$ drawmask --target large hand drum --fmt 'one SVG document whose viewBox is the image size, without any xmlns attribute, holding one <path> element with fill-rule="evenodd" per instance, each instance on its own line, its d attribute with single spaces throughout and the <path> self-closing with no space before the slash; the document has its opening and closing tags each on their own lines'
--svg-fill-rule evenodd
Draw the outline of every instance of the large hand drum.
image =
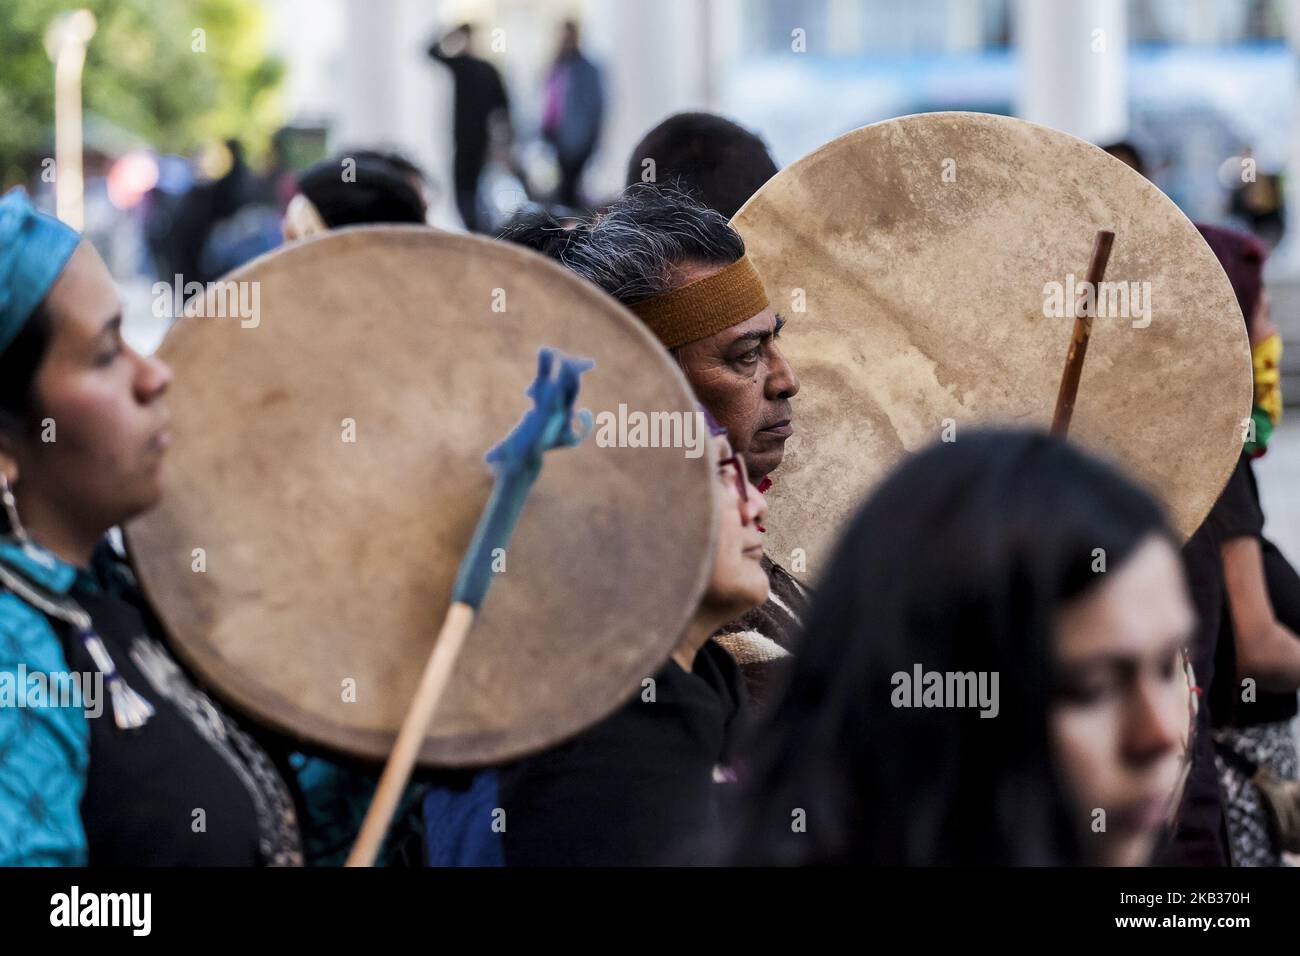
<svg viewBox="0 0 1300 956">
<path fill-rule="evenodd" d="M 1027 122 L 985 114 L 935 113 L 908 117 L 862 128 L 833 141 L 778 173 L 741 209 L 734 220 L 778 310 L 790 318 L 782 347 L 803 382 L 795 403 L 795 432 L 770 494 L 769 550 L 779 561 L 802 547 L 809 575 L 816 577 L 848 516 L 871 487 L 905 454 L 977 423 L 1049 425 L 1073 328 L 1070 294 L 1084 282 L 1097 229 L 1114 229 L 1115 241 L 1099 298 L 1069 437 L 1120 463 L 1164 500 L 1174 527 L 1189 536 L 1208 513 L 1240 454 L 1251 403 L 1251 364 L 1243 319 L 1225 274 L 1191 222 L 1147 180 L 1087 142 Z"/>
<path fill-rule="evenodd" d="M 483 456 L 522 418 L 542 345 L 596 362 L 582 378 L 577 405 L 597 414 L 619 408 L 693 415 L 695 406 L 685 380 L 655 339 L 623 308 L 546 259 L 513 246 L 418 227 L 351 229 L 275 252 L 226 277 L 261 305 L 258 321 L 187 316 L 172 329 L 159 352 L 177 371 L 170 395 L 175 435 L 163 504 L 127 528 L 129 546 L 144 587 L 181 656 L 238 709 L 309 744 L 379 761 L 388 755 L 450 601 L 453 579 L 493 485 Z M 710 454 L 690 458 L 682 448 L 602 448 L 590 437 L 578 447 L 549 454 L 455 669 L 420 753 L 426 765 L 475 765 L 505 760 L 556 742 L 609 713 L 661 667 L 694 611 L 711 566 L 715 489 Z M 204 311 L 218 315 L 217 290 L 209 290 Z"/>
</svg>

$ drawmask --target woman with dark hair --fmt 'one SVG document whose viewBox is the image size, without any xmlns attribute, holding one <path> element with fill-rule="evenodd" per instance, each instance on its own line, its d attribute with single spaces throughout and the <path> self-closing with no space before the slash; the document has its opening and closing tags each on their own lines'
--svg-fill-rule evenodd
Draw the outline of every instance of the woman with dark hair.
<svg viewBox="0 0 1300 956">
<path fill-rule="evenodd" d="M 120 310 L 111 278 L 96 251 L 65 225 L 36 211 L 19 189 L 0 199 L 0 491 L 5 516 L 0 535 L 0 685 L 21 686 L 26 701 L 0 709 L 0 865 L 237 865 L 302 863 L 301 841 L 294 804 L 280 769 L 260 743 L 191 682 L 169 654 L 126 565 L 106 543 L 108 530 L 154 505 L 161 493 L 162 464 L 170 439 L 165 398 L 172 372 L 159 359 L 139 355 L 122 341 Z M 31 689 L 59 685 L 72 693 L 30 699 Z"/>
<path fill-rule="evenodd" d="M 1193 624 L 1174 542 L 1156 503 L 1120 474 L 1065 443 L 1038 433 L 981 431 L 932 447 L 904 463 L 870 496 L 845 533 L 819 587 L 788 687 L 755 741 L 745 799 L 737 809 L 728 858 L 741 864 L 1140 864 L 1148 861 L 1165 827 L 1184 770 L 1191 702 L 1184 652 Z"/>
<path fill-rule="evenodd" d="M 742 458 L 733 454 L 723 429 L 705 414 L 718 464 L 717 532 L 709 581 L 693 616 L 662 668 L 636 688 L 628 687 L 629 700 L 613 714 L 557 746 L 452 785 L 430 785 L 423 805 L 429 865 L 584 866 L 634 866 L 680 862 L 704 837 L 717 837 L 722 785 L 735 781 L 729 766 L 747 718 L 745 686 L 737 664 L 711 637 L 721 624 L 760 604 L 768 595 L 768 582 L 760 562 L 763 541 L 756 527 L 767 510 L 762 495 L 750 484 Z"/>
<path fill-rule="evenodd" d="M 293 865 L 328 862 L 350 844 L 374 788 L 373 778 L 288 752 L 289 745 L 233 718 L 178 664 L 127 563 L 110 545 L 108 531 L 155 506 L 162 494 L 170 428 L 166 397 L 172 372 L 159 358 L 138 354 L 123 339 L 120 305 L 111 277 L 93 246 L 60 221 L 37 211 L 19 189 L 0 198 L 0 586 L 0 865 Z M 406 851 L 407 828 L 389 839 L 387 861 Z M 402 822 L 411 824 L 412 793 Z"/>
</svg>

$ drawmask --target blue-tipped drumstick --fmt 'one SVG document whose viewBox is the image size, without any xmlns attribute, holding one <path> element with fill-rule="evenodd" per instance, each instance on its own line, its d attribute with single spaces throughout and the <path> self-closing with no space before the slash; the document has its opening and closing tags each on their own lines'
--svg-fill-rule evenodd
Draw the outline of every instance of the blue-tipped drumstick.
<svg viewBox="0 0 1300 956">
<path fill-rule="evenodd" d="M 557 448 L 578 446 L 592 426 L 590 412 L 578 412 L 579 429 L 573 427 L 580 375 L 594 365 L 590 360 L 564 357 L 545 347 L 539 351 L 537 377 L 527 392 L 535 404 L 505 439 L 488 453 L 486 460 L 496 476 L 493 490 L 458 572 L 450 606 L 355 843 L 347 861 L 347 866 L 371 866 L 377 855 L 468 632 L 489 589 L 493 552 L 507 546 L 528 494 L 541 471 L 544 452 Z"/>
</svg>

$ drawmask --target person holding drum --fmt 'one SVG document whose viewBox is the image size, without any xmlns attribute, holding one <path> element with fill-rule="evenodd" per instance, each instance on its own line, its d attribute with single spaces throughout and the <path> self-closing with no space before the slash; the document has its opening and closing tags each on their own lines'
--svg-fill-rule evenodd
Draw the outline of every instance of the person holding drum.
<svg viewBox="0 0 1300 956">
<path fill-rule="evenodd" d="M 105 543 L 108 530 L 154 504 L 161 495 L 169 416 L 164 399 L 172 375 L 165 363 L 136 353 L 122 340 L 120 309 L 110 275 L 94 248 L 69 227 L 35 210 L 19 189 L 0 199 L 0 485 L 6 519 L 0 546 L 0 678 L 13 691 L 0 707 L 0 864 L 201 865 L 301 864 L 299 824 L 289 789 L 268 752 L 185 676 L 156 635 L 127 567 Z"/>
<path fill-rule="evenodd" d="M 1031 431 L 976 431 L 908 458 L 865 503 L 847 528 L 819 587 L 786 693 L 754 739 L 750 778 L 724 858 L 737 864 L 1142 864 L 1150 859 L 1164 833 L 1186 770 L 1193 701 L 1186 652 L 1195 622 L 1173 537 L 1156 502 L 1118 472 L 1063 441 Z"/>
<path fill-rule="evenodd" d="M 162 360 L 137 354 L 122 339 L 120 310 L 112 280 L 97 251 L 68 227 L 33 208 L 17 189 L 0 200 L 0 491 L 4 506 L 0 551 L 0 865 L 327 865 L 342 861 L 373 793 L 375 776 L 300 752 L 227 714 L 178 666 L 130 568 L 107 542 L 108 531 L 151 509 L 162 497 L 164 459 L 171 439 L 164 397 L 173 376 Z M 412 788 L 385 852 L 385 863 L 413 858 L 407 842 L 417 838 L 418 789 Z M 77 687 L 77 693 L 57 700 L 12 690 L 27 679 L 35 685 Z"/>
<path fill-rule="evenodd" d="M 739 666 L 711 636 L 724 624 L 759 606 L 768 596 L 768 578 L 762 566 L 762 539 L 757 527 L 767 510 L 764 498 L 750 482 L 743 457 L 733 453 L 724 430 L 707 414 L 718 461 L 718 532 L 707 588 L 688 626 L 667 662 L 652 678 L 644 679 L 629 701 L 609 717 L 559 746 L 477 775 L 463 785 L 430 785 L 423 807 L 429 865 L 586 866 L 649 865 L 689 861 L 718 833 L 721 786 L 735 779 L 730 766 L 750 711 Z"/>
<path fill-rule="evenodd" d="M 641 184 L 632 186 L 592 220 L 570 229 L 547 215 L 529 217 L 508 227 L 501 238 L 541 251 L 599 287 L 637 314 L 678 361 L 699 400 L 727 430 L 734 451 L 744 458 L 749 476 L 765 492 L 784 456 L 785 443 L 793 432 L 791 399 L 799 392 L 799 379 L 777 343 L 786 320 L 771 307 L 762 279 L 745 256 L 745 243 L 724 217 L 673 188 Z M 770 598 L 760 607 L 724 627 L 718 639 L 742 666 L 752 699 L 759 708 L 767 699 L 776 669 L 793 647 L 807 601 L 807 591 L 782 567 L 765 554 L 762 562 L 770 580 Z"/>
<path fill-rule="evenodd" d="M 1280 337 L 1269 317 L 1269 302 L 1262 278 L 1268 251 L 1257 239 L 1239 231 L 1207 225 L 1197 225 L 1230 281 L 1246 325 L 1252 350 L 1254 391 L 1241 457 L 1209 516 L 1184 547 L 1184 559 L 1202 621 L 1197 640 L 1197 672 L 1209 692 L 1204 723 L 1214 728 L 1215 747 L 1207 740 L 1189 786 L 1189 801 L 1196 800 L 1197 814 L 1177 835 L 1177 859 L 1195 863 L 1231 861 L 1234 865 L 1280 865 L 1282 850 L 1300 847 L 1300 798 L 1296 797 L 1300 767 L 1291 725 L 1296 715 L 1300 670 L 1300 578 L 1280 550 L 1264 535 L 1264 516 L 1251 460 L 1264 454 L 1282 410 L 1279 375 Z M 1226 820 L 1227 847 L 1221 845 Z"/>
</svg>

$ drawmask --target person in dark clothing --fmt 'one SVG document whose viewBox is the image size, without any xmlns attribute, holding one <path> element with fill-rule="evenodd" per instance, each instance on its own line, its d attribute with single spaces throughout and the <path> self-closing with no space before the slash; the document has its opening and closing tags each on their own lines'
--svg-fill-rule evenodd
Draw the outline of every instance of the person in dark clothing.
<svg viewBox="0 0 1300 956">
<path fill-rule="evenodd" d="M 1196 597 L 1205 617 L 1201 656 L 1212 653 L 1214 659 L 1205 665 L 1208 702 L 1206 717 L 1216 743 L 1210 757 L 1217 756 L 1217 778 L 1223 818 L 1217 821 L 1219 838 L 1227 840 L 1219 861 L 1236 865 L 1279 865 L 1279 839 L 1252 778 L 1262 766 L 1284 781 L 1300 778 L 1291 724 L 1297 713 L 1297 677 L 1284 644 L 1273 653 L 1242 645 L 1244 639 L 1262 644 L 1261 627 L 1300 647 L 1300 579 L 1283 554 L 1263 535 L 1264 517 L 1250 459 L 1244 454 L 1206 522 L 1184 549 L 1191 579 L 1205 590 Z M 1175 862 L 1211 863 L 1209 856 L 1183 857 Z"/>
<path fill-rule="evenodd" d="M 616 713 L 570 741 L 537 756 L 475 777 L 466 792 L 431 786 L 423 805 L 429 865 L 584 866 L 626 866 L 667 864 L 691 860 L 696 836 L 712 832 L 720 824 L 718 794 L 744 718 L 744 685 L 738 666 L 722 648 L 709 641 L 699 650 L 689 670 L 671 660 L 653 679 L 653 697 L 644 689 Z M 493 810 L 502 810 L 500 833 L 492 833 Z"/>
<path fill-rule="evenodd" d="M 356 834 L 378 774 L 293 752 L 298 742 L 226 712 L 185 667 L 140 591 L 130 564 L 116 557 L 106 538 L 108 530 L 154 508 L 163 494 L 172 427 L 166 397 L 173 373 L 163 360 L 138 353 L 122 340 L 120 303 L 107 268 L 93 247 L 65 224 L 37 212 L 18 189 L 0 200 L 0 353 L 0 865 L 292 865 L 328 863 Z M 3 706 L 3 688 L 26 671 L 79 676 L 78 684 L 107 691 L 58 704 L 29 710 Z M 411 817 L 404 810 L 384 860 L 403 861 Z M 47 415 L 58 420 L 60 441 L 42 441 L 40 423 Z"/>
<path fill-rule="evenodd" d="M 1214 729 L 1215 746 L 1210 746 L 1208 733 L 1202 733 L 1179 827 L 1166 862 L 1194 865 L 1277 864 L 1280 853 L 1257 789 L 1249 781 L 1260 765 L 1286 780 L 1297 778 L 1296 751 L 1288 726 L 1296 711 L 1296 690 L 1300 685 L 1300 615 L 1294 615 L 1300 599 L 1295 572 L 1263 534 L 1264 518 L 1250 460 L 1264 453 L 1282 405 L 1276 369 L 1281 343 L 1268 317 L 1268 299 L 1261 280 L 1267 251 L 1255 238 L 1233 230 L 1201 225 L 1199 229 L 1225 269 L 1247 323 L 1255 367 L 1255 399 L 1251 417 L 1243 425 L 1243 455 L 1203 525 L 1184 546 L 1183 556 L 1200 620 L 1193 658 L 1204 704 L 1198 717 L 1204 730 Z"/>
<path fill-rule="evenodd" d="M 453 178 L 458 208 L 467 230 L 480 232 L 485 226 L 479 214 L 477 197 L 479 181 L 487 161 L 494 119 L 509 124 L 509 104 L 506 90 L 499 73 L 491 64 L 473 55 L 473 28 L 467 23 L 430 45 L 427 55 L 446 66 L 452 73 L 454 87 L 453 100 Z"/>
<path fill-rule="evenodd" d="M 1262 282 L 1267 250 L 1256 238 L 1227 228 L 1199 227 L 1225 269 L 1246 319 L 1253 360 L 1255 392 L 1252 415 L 1246 424 L 1242 457 L 1214 512 L 1220 531 L 1217 550 L 1222 580 L 1222 613 L 1214 620 L 1218 626 L 1214 683 L 1209 694 L 1231 859 L 1234 865 L 1279 865 L 1284 845 L 1300 848 L 1300 832 L 1283 833 L 1269 813 L 1256 774 L 1263 770 L 1281 782 L 1300 780 L 1300 763 L 1291 731 L 1300 687 L 1300 580 L 1286 559 L 1263 534 L 1264 517 L 1251 461 L 1265 453 L 1282 410 L 1279 370 L 1282 340 L 1269 315 L 1269 298 Z"/>
<path fill-rule="evenodd" d="M 630 701 L 609 717 L 565 743 L 512 764 L 478 774 L 464 786 L 431 786 L 424 800 L 429 865 L 588 865 L 621 866 L 689 862 L 702 844 L 714 842 L 719 825 L 720 786 L 735 779 L 730 764 L 746 717 L 745 686 L 738 664 L 710 637 L 721 623 L 763 602 L 767 595 L 767 577 L 761 565 L 762 543 L 757 527 L 767 509 L 761 494 L 750 484 L 742 457 L 733 455 L 724 431 L 710 420 L 719 462 L 718 535 L 711 577 L 698 610 L 662 670 L 641 682 Z"/>
<path fill-rule="evenodd" d="M 248 166 L 241 143 L 229 139 L 224 145 L 230 156 L 230 168 L 213 182 L 198 183 L 181 198 L 171 237 L 177 270 L 187 281 L 210 282 L 275 246 L 278 241 L 278 211 L 272 186 Z"/>
<path fill-rule="evenodd" d="M 1192 664 L 1202 698 L 1197 717 L 1197 730 L 1193 760 L 1177 828 L 1161 862 L 1180 866 L 1226 866 L 1229 862 L 1227 836 L 1212 731 L 1223 702 L 1215 700 L 1226 687 L 1230 695 L 1233 677 L 1230 669 L 1225 677 L 1218 669 L 1223 655 L 1219 653 L 1225 600 L 1221 545 L 1248 530 L 1255 522 L 1243 509 L 1249 510 L 1250 495 L 1244 484 L 1249 478 L 1249 465 L 1242 459 L 1234 471 L 1227 486 L 1203 523 L 1183 547 L 1182 555 L 1198 620 L 1197 632 L 1192 651 Z"/>
<path fill-rule="evenodd" d="M 649 131 L 633 150 L 628 162 L 625 185 L 655 181 L 672 184 L 689 193 L 703 204 L 730 219 L 778 170 L 764 142 L 752 132 L 723 117 L 704 112 L 687 112 L 673 115 Z"/>
<path fill-rule="evenodd" d="M 582 173 L 597 144 L 604 112 L 604 95 L 599 69 L 580 51 L 578 25 L 572 20 L 563 24 L 559 51 L 546 79 L 541 129 L 544 139 L 553 146 L 560 172 L 559 184 L 555 197 L 556 202 L 571 209 L 583 208 L 580 187 Z"/>
</svg>

